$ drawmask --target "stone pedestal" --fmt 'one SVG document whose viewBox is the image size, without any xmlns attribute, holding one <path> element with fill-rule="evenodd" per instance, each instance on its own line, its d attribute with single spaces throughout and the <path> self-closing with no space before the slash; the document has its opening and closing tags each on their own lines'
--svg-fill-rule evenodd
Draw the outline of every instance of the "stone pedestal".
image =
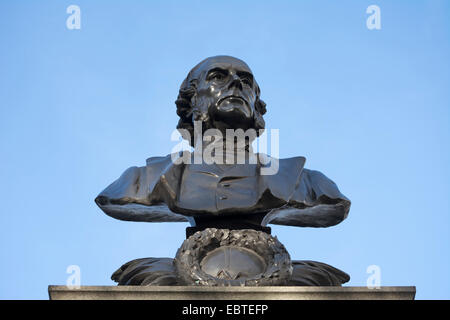
<svg viewBox="0 0 450 320">
<path fill-rule="evenodd" d="M 210 287 L 188 286 L 83 286 L 78 289 L 71 289 L 66 286 L 51 286 L 48 288 L 50 300 L 414 300 L 416 289 L 414 286 L 391 287 L 382 287 L 378 289 L 370 289 L 366 287 L 295 287 L 291 286 L 287 287 Z"/>
</svg>

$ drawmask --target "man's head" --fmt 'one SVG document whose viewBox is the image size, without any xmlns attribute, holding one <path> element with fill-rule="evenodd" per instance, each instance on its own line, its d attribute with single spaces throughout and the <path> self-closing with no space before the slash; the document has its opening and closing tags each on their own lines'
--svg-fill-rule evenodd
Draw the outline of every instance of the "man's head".
<svg viewBox="0 0 450 320">
<path fill-rule="evenodd" d="M 220 130 L 231 129 L 241 129 L 246 130 L 252 128 L 256 130 L 264 129 L 265 124 L 262 116 L 266 111 L 265 104 L 260 98 L 260 89 L 250 69 L 244 61 L 228 56 L 216 56 L 205 59 L 193 68 L 181 85 L 177 101 L 177 113 L 180 117 L 177 128 L 189 130 L 193 138 L 193 121 L 202 121 L 204 130 L 211 128 L 216 128 Z"/>
</svg>

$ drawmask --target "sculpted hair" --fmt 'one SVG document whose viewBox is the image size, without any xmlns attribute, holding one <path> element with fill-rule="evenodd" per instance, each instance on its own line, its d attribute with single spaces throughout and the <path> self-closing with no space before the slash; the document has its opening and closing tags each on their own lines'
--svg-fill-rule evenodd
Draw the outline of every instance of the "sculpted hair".
<svg viewBox="0 0 450 320">
<path fill-rule="evenodd" d="M 194 121 L 201 120 L 204 124 L 209 122 L 209 117 L 206 110 L 204 114 L 199 110 L 195 109 L 192 103 L 193 99 L 197 93 L 197 79 L 190 79 L 190 73 L 182 84 L 180 88 L 178 96 L 175 102 L 177 109 L 177 114 L 180 118 L 177 125 L 177 129 L 184 129 L 189 131 L 191 138 L 190 144 L 194 146 Z M 267 111 L 265 102 L 260 99 L 260 89 L 258 85 L 256 85 L 256 97 L 253 129 L 257 130 L 257 134 L 259 137 L 259 130 L 264 129 L 265 127 L 265 122 L 263 116 Z M 211 126 L 207 125 L 208 129 Z"/>
</svg>

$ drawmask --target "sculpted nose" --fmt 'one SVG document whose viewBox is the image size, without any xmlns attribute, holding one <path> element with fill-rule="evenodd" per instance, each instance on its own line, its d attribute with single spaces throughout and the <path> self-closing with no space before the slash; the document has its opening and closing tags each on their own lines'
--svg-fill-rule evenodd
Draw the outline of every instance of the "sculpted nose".
<svg viewBox="0 0 450 320">
<path fill-rule="evenodd" d="M 237 75 L 233 75 L 232 78 L 232 79 L 229 85 L 229 89 L 235 88 L 234 87 L 239 89 L 242 90 L 242 84 L 241 80 Z"/>
</svg>

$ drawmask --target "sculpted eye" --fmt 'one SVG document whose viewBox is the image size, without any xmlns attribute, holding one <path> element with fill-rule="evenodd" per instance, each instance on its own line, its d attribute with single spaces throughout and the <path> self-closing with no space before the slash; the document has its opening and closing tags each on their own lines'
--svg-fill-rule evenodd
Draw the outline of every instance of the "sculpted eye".
<svg viewBox="0 0 450 320">
<path fill-rule="evenodd" d="M 212 80 L 216 80 L 220 81 L 224 79 L 225 78 L 224 74 L 217 72 L 216 72 L 212 74 L 210 78 Z"/>
<path fill-rule="evenodd" d="M 242 83 L 247 86 L 252 87 L 253 85 L 253 76 L 250 74 L 246 72 L 238 72 L 238 76 L 240 77 Z"/>
<path fill-rule="evenodd" d="M 248 78 L 243 78 L 242 81 L 243 83 L 249 86 L 252 86 L 252 81 Z"/>
<path fill-rule="evenodd" d="M 217 82 L 223 81 L 227 78 L 228 74 L 228 72 L 227 71 L 220 68 L 216 68 L 214 69 L 209 71 L 207 78 L 208 81 L 219 81 Z"/>
</svg>

